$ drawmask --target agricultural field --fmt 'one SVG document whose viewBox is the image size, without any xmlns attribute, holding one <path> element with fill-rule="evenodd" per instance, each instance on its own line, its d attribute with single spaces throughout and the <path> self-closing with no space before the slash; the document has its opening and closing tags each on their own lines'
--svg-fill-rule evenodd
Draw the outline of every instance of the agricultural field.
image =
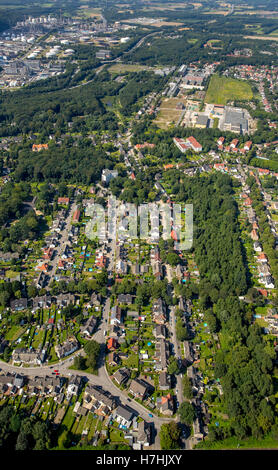
<svg viewBox="0 0 278 470">
<path fill-rule="evenodd" d="M 210 81 L 208 89 L 206 94 L 205 101 L 207 103 L 226 105 L 229 101 L 236 100 L 250 100 L 254 97 L 250 85 L 246 82 L 231 78 L 221 77 L 217 75 L 213 75 Z"/>
</svg>

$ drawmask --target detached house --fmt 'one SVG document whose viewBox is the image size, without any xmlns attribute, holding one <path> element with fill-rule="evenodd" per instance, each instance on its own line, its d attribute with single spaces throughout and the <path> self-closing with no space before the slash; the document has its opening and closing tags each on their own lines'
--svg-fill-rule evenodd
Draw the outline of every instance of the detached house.
<svg viewBox="0 0 278 470">
<path fill-rule="evenodd" d="M 28 303 L 27 298 L 19 298 L 21 299 L 16 299 L 11 301 L 10 303 L 10 307 L 12 311 L 20 311 L 26 309 L 27 309 Z"/>
<path fill-rule="evenodd" d="M 168 416 L 172 416 L 174 412 L 174 402 L 173 397 L 170 393 L 166 396 L 158 397 L 157 400 L 157 406 L 160 412 Z"/>
<path fill-rule="evenodd" d="M 69 355 L 76 351 L 79 347 L 79 345 L 78 341 L 74 338 L 75 339 L 68 340 L 61 345 L 56 345 L 55 347 L 55 351 L 59 359 L 60 359 Z"/>
<path fill-rule="evenodd" d="M 133 379 L 130 385 L 129 392 L 135 397 L 133 398 L 138 398 L 142 400 L 144 400 L 149 393 L 153 388 L 152 385 L 145 381 L 141 379 Z"/>
<path fill-rule="evenodd" d="M 80 329 L 83 334 L 89 337 L 91 337 L 93 334 L 96 328 L 98 321 L 96 317 L 92 316 L 87 320 L 87 321 L 84 326 L 80 327 L 82 328 Z"/>
<path fill-rule="evenodd" d="M 113 379 L 117 382 L 118 385 L 122 385 L 127 382 L 130 377 L 131 372 L 130 371 L 129 369 L 125 368 L 120 368 L 122 369 L 118 369 L 113 375 Z"/>
</svg>

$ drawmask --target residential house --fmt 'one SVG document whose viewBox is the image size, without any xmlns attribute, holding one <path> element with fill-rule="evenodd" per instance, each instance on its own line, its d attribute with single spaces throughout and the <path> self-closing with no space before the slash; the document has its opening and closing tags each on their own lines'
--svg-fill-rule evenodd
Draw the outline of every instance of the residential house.
<svg viewBox="0 0 278 470">
<path fill-rule="evenodd" d="M 102 174 L 101 181 L 106 184 L 109 184 L 110 181 L 118 176 L 118 171 L 116 170 L 103 169 L 102 172 Z"/>
<path fill-rule="evenodd" d="M 172 416 L 174 412 L 174 401 L 173 397 L 170 393 L 165 396 L 159 397 L 157 399 L 157 406 L 160 412 L 165 415 L 170 416 Z"/>
<path fill-rule="evenodd" d="M 129 393 L 131 393 L 134 397 L 139 399 L 144 400 L 149 393 L 153 388 L 152 385 L 145 381 L 141 379 L 133 379 L 130 385 L 129 389 Z"/>
<path fill-rule="evenodd" d="M 36 285 L 38 289 L 40 289 L 44 287 L 47 280 L 47 276 L 44 272 L 40 272 L 40 273 L 37 280 L 37 285 Z"/>
<path fill-rule="evenodd" d="M 138 425 L 137 444 L 138 443 L 143 446 L 149 446 L 151 443 L 151 428 L 150 424 L 146 423 L 146 421 L 142 420 L 144 421 L 140 421 L 140 422 Z"/>
<path fill-rule="evenodd" d="M 61 345 L 56 345 L 55 347 L 55 351 L 57 355 L 58 358 L 60 359 L 69 355 L 79 349 L 79 345 L 78 341 L 74 338 L 70 339 L 69 339 L 66 341 Z"/>
<path fill-rule="evenodd" d="M 110 394 L 110 392 L 102 390 L 102 387 L 93 385 L 87 385 L 84 392 L 83 407 L 84 407 L 100 416 L 106 416 L 110 414 L 112 410 L 116 407 L 117 402 L 115 397 Z"/>
<path fill-rule="evenodd" d="M 30 350 L 26 348 L 15 348 L 12 354 L 12 360 L 13 364 L 15 363 L 32 364 L 37 365 L 41 365 L 41 357 L 39 352 L 34 350 Z"/>
<path fill-rule="evenodd" d="M 111 312 L 110 323 L 113 325 L 118 325 L 122 323 L 122 312 L 121 308 L 117 305 L 112 307 Z"/>
<path fill-rule="evenodd" d="M 113 351 L 113 350 L 118 348 L 118 340 L 117 342 L 116 338 L 111 338 L 111 336 L 108 340 L 107 344 L 107 348 L 109 351 Z"/>
<path fill-rule="evenodd" d="M 128 407 L 121 405 L 117 407 L 113 414 L 114 418 L 119 424 L 128 428 L 131 426 L 133 417 L 134 417 L 135 412 L 133 410 Z"/>
<path fill-rule="evenodd" d="M 52 303 L 52 299 L 51 295 L 47 295 L 47 294 L 43 296 L 38 296 L 33 298 L 32 301 L 32 308 L 33 310 L 37 310 L 41 308 L 50 308 Z"/>
<path fill-rule="evenodd" d="M 108 356 L 108 365 L 114 367 L 118 365 L 120 361 L 120 359 L 118 355 L 114 350 L 113 352 L 111 352 Z"/>
<path fill-rule="evenodd" d="M 69 198 L 67 197 L 58 197 L 58 204 L 67 205 L 69 205 Z"/>
<path fill-rule="evenodd" d="M 74 395 L 77 396 L 82 386 L 82 377 L 77 375 L 71 375 L 69 379 L 68 385 L 67 388 L 67 399 Z"/>
<path fill-rule="evenodd" d="M 164 339 L 160 339 L 157 343 L 156 341 L 155 350 L 154 360 L 155 362 L 155 369 L 159 371 L 164 371 L 167 369 L 169 356 L 170 356 L 169 345 L 168 341 Z"/>
<path fill-rule="evenodd" d="M 132 304 L 133 298 L 133 296 L 129 294 L 122 294 L 118 295 L 118 303 L 121 304 L 128 304 L 128 305 Z"/>
<path fill-rule="evenodd" d="M 91 316 L 87 321 L 84 326 L 81 327 L 80 330 L 82 334 L 87 336 L 91 338 L 96 328 L 98 321 L 97 317 Z"/>
<path fill-rule="evenodd" d="M 203 440 L 204 436 L 204 434 L 201 428 L 201 423 L 199 418 L 197 417 L 193 422 L 193 433 L 194 435 L 193 440 L 196 444 L 197 443 Z"/>
<path fill-rule="evenodd" d="M 262 252 L 262 248 L 261 244 L 257 241 L 255 241 L 253 245 L 254 250 L 257 252 Z"/>
<path fill-rule="evenodd" d="M 77 209 L 74 213 L 73 216 L 73 220 L 72 218 L 73 223 L 78 223 L 80 219 L 80 214 L 81 216 L 80 210 Z"/>
<path fill-rule="evenodd" d="M 21 299 L 17 299 L 10 301 L 10 307 L 12 311 L 19 311 L 27 309 L 28 303 L 28 302 L 27 298 L 19 298 Z"/>
<path fill-rule="evenodd" d="M 113 374 L 113 378 L 117 383 L 118 385 L 122 385 L 126 383 L 130 377 L 131 373 L 129 369 L 125 368 L 120 368 Z"/>
<path fill-rule="evenodd" d="M 164 371 L 159 374 L 159 386 L 160 390 L 169 390 L 171 387 L 171 376 Z"/>
<path fill-rule="evenodd" d="M 159 298 L 153 302 L 152 313 L 153 321 L 158 324 L 164 324 L 166 321 L 166 307 L 164 303 L 163 299 Z"/>
<path fill-rule="evenodd" d="M 47 150 L 48 148 L 48 144 L 33 144 L 32 147 L 32 151 L 34 152 L 38 152 L 43 150 Z"/>
<path fill-rule="evenodd" d="M 257 231 L 253 229 L 252 230 L 250 234 L 251 237 L 253 241 L 258 241 L 259 237 Z"/>
<path fill-rule="evenodd" d="M 183 342 L 184 348 L 185 359 L 187 364 L 187 365 L 191 365 L 193 361 L 193 358 L 191 350 L 191 343 L 189 341 L 185 341 Z"/>
<path fill-rule="evenodd" d="M 75 296 L 72 294 L 68 293 L 66 294 L 60 294 L 57 296 L 56 297 L 56 303 L 58 307 L 63 308 L 61 307 L 66 307 L 70 305 L 75 303 Z"/>
<path fill-rule="evenodd" d="M 166 326 L 163 324 L 157 324 L 153 331 L 154 336 L 158 339 L 165 339 L 166 337 Z"/>
</svg>

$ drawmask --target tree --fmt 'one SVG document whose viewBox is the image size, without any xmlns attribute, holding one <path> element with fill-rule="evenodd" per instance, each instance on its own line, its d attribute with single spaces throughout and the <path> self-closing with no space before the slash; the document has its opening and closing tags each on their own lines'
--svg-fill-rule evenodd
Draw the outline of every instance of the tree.
<svg viewBox="0 0 278 470">
<path fill-rule="evenodd" d="M 167 254 L 166 258 L 166 262 L 172 266 L 177 266 L 180 262 L 180 258 L 176 253 L 172 252 L 171 252 Z"/>
<path fill-rule="evenodd" d="M 173 356 L 170 356 L 169 363 L 167 371 L 170 375 L 173 374 L 177 375 L 179 372 L 179 367 L 177 359 Z"/>
<path fill-rule="evenodd" d="M 193 395 L 191 383 L 189 377 L 186 375 L 184 375 L 182 379 L 183 394 L 185 398 L 189 399 L 189 400 L 193 398 Z"/>
<path fill-rule="evenodd" d="M 20 433 L 17 438 L 17 440 L 15 450 L 28 450 L 28 440 L 27 436 L 23 433 Z"/>
<path fill-rule="evenodd" d="M 178 424 L 173 421 L 170 421 L 172 422 L 166 424 L 162 424 L 160 432 L 160 441 L 161 449 L 164 450 L 169 450 L 176 449 L 180 448 L 179 441 L 181 430 Z"/>
<path fill-rule="evenodd" d="M 81 356 L 75 356 L 73 363 L 74 368 L 80 370 L 85 370 L 86 368 L 86 361 L 85 357 Z"/>
<path fill-rule="evenodd" d="M 178 413 L 180 415 L 180 419 L 182 423 L 188 425 L 188 426 L 192 424 L 195 417 L 195 409 L 193 405 L 191 403 L 187 402 L 184 402 L 179 406 Z"/>
<path fill-rule="evenodd" d="M 96 369 L 98 360 L 98 357 L 100 353 L 100 344 L 94 340 L 87 341 L 84 347 L 84 350 L 88 356 L 86 360 L 86 366 L 89 368 Z"/>
</svg>

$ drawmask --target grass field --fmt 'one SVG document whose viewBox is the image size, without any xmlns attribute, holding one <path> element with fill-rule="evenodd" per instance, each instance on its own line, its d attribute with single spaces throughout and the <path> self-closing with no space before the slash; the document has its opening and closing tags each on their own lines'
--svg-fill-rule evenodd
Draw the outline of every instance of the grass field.
<svg viewBox="0 0 278 470">
<path fill-rule="evenodd" d="M 208 89 L 206 94 L 205 101 L 207 103 L 226 105 L 229 101 L 236 100 L 248 100 L 252 99 L 253 95 L 250 85 L 246 82 L 239 80 L 231 78 L 221 77 L 217 75 L 213 75 L 210 81 Z"/>
<path fill-rule="evenodd" d="M 145 66 L 133 64 L 115 64 L 110 67 L 109 70 L 110 73 L 116 73 L 114 74 L 129 72 L 138 72 L 143 70 L 147 70 L 150 68 Z"/>
</svg>

